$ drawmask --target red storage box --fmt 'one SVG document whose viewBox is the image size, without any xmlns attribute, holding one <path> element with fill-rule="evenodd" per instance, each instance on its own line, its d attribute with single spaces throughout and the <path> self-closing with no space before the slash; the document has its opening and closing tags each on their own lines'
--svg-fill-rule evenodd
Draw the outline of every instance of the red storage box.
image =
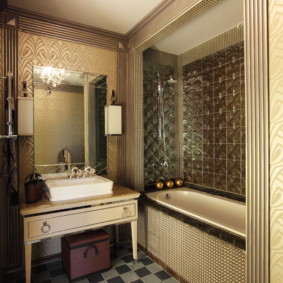
<svg viewBox="0 0 283 283">
<path fill-rule="evenodd" d="M 104 270 L 110 268 L 110 238 L 107 232 L 101 229 L 84 232 L 84 233 L 66 236 L 61 238 L 62 260 L 63 266 L 65 267 L 67 274 L 71 280 L 99 271 Z"/>
</svg>

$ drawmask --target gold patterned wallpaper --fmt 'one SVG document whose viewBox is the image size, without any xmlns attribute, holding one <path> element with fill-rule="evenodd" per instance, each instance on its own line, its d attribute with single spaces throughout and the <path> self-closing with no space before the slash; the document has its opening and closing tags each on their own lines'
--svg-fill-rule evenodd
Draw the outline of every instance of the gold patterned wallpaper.
<svg viewBox="0 0 283 283">
<path fill-rule="evenodd" d="M 73 71 L 107 75 L 108 95 L 108 102 L 111 96 L 111 90 L 115 90 L 117 85 L 117 52 L 110 50 L 56 39 L 47 37 L 34 35 L 22 32 L 19 32 L 19 84 L 18 93 L 21 94 L 21 81 L 27 81 L 28 91 L 28 96 L 33 96 L 32 84 L 33 70 L 33 66 L 49 66 L 57 68 L 61 68 Z M 20 190 L 21 197 L 23 197 L 23 183 L 26 176 L 32 172 L 33 168 L 33 154 L 34 144 L 33 137 L 19 137 L 19 168 Z M 116 180 L 117 174 L 117 137 L 108 137 L 108 177 L 113 180 Z M 51 255 L 60 252 L 60 239 L 56 239 L 46 241 L 37 244 L 33 251 L 33 257 L 41 257 Z"/>
<path fill-rule="evenodd" d="M 283 282 L 283 205 L 283 147 L 282 149 L 283 141 L 283 85 L 283 57 L 282 59 L 283 53 L 283 11 L 282 0 L 269 0 L 269 60 L 270 82 L 270 280 L 271 283 L 279 283 Z"/>
</svg>

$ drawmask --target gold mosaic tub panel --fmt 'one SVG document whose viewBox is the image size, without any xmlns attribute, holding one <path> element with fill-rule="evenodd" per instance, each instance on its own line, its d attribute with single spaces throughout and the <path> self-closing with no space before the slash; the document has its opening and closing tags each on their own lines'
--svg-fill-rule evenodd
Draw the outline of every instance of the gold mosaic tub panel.
<svg viewBox="0 0 283 283">
<path fill-rule="evenodd" d="M 139 244 L 147 249 L 147 251 L 157 258 L 176 275 L 177 279 L 182 282 L 199 283 L 219 283 L 223 282 L 228 283 L 236 283 L 246 282 L 246 252 L 239 248 L 223 241 L 196 228 L 180 221 L 152 207 L 145 207 L 144 212 L 139 212 L 138 235 L 138 240 Z M 142 231 L 147 231 L 146 236 Z"/>
</svg>

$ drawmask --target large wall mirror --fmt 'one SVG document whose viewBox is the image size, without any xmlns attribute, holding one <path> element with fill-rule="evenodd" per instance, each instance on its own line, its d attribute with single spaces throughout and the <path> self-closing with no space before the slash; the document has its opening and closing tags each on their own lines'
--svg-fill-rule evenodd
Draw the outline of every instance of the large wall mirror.
<svg viewBox="0 0 283 283">
<path fill-rule="evenodd" d="M 75 72 L 66 70 L 47 67 L 34 67 L 33 72 L 34 100 L 34 166 L 37 171 L 41 173 L 58 173 L 66 171 L 75 166 L 82 167 L 89 165 L 95 168 L 98 174 L 103 174 L 107 173 L 107 139 L 104 133 L 104 106 L 106 105 L 107 91 L 107 77 L 104 75 Z"/>
</svg>

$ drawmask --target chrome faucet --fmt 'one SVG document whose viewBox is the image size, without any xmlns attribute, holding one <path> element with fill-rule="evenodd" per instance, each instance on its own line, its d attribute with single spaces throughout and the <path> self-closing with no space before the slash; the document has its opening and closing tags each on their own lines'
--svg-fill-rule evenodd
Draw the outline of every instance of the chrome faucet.
<svg viewBox="0 0 283 283">
<path fill-rule="evenodd" d="M 89 166 L 87 166 L 82 170 L 77 167 L 73 167 L 68 175 L 68 178 L 73 178 L 90 177 L 95 176 L 96 171 L 95 170 L 95 169 Z"/>
</svg>

